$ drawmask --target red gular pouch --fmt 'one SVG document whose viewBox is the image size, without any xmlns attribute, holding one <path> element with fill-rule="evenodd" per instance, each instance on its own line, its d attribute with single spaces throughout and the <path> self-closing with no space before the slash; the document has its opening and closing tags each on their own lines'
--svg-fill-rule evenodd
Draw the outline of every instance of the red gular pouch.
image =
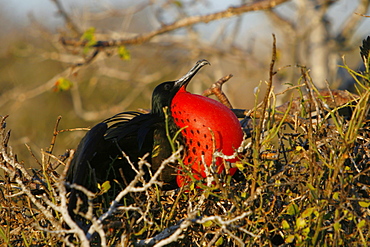
<svg viewBox="0 0 370 247">
<path fill-rule="evenodd" d="M 171 106 L 171 114 L 176 125 L 181 129 L 181 133 L 183 137 L 186 151 L 183 161 L 184 165 L 189 167 L 195 179 L 206 178 L 204 163 L 207 167 L 212 164 L 213 155 L 215 151 L 220 152 L 227 156 L 233 155 L 236 149 L 240 146 L 243 139 L 243 133 L 239 121 L 233 112 L 221 103 L 217 101 L 200 95 L 192 94 L 186 91 L 186 85 L 183 85 L 172 99 Z M 215 162 L 217 173 L 221 173 L 224 169 L 224 161 L 234 163 L 240 159 L 236 158 L 224 160 L 222 157 L 216 157 Z M 177 177 L 177 183 L 180 187 L 186 184 L 189 179 L 180 167 Z M 229 174 L 232 175 L 236 172 L 237 168 L 229 168 Z"/>
</svg>

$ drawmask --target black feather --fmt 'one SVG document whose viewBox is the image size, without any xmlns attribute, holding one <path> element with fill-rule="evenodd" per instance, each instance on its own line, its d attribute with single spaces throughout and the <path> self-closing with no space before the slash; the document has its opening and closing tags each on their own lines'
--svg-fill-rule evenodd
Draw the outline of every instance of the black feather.
<svg viewBox="0 0 370 247">
<path fill-rule="evenodd" d="M 366 67 L 369 68 L 370 62 L 370 56 L 369 58 L 370 50 L 370 36 L 367 37 L 367 38 L 363 40 L 363 43 L 361 47 L 360 45 L 360 54 L 363 60 Z"/>
<path fill-rule="evenodd" d="M 209 63 L 205 60 L 201 60 L 185 75 L 177 81 L 164 82 L 156 87 L 153 92 L 152 99 L 152 113 L 144 114 L 134 111 L 123 112 L 105 120 L 92 128 L 81 141 L 72 160 L 67 176 L 67 182 L 84 186 L 91 191 L 98 192 L 97 183 L 103 184 L 107 180 L 113 184 L 117 181 L 123 187 L 133 180 L 136 175 L 135 169 L 132 168 L 132 164 L 137 167 L 138 162 L 145 154 L 149 154 L 147 160 L 151 165 L 152 173 L 156 171 L 162 162 L 172 154 L 172 150 L 166 134 L 165 117 L 163 109 L 170 107 L 172 99 L 181 87 L 187 84 L 200 68 Z M 83 203 L 81 209 L 82 211 L 86 211 L 87 206 L 86 201 L 86 196 L 77 190 L 72 189 L 68 209 L 72 217 L 74 217 L 74 210 L 77 206 L 77 198 L 80 197 Z M 174 187 L 176 183 L 175 168 L 168 166 L 162 173 L 160 179 L 168 185 L 165 187 L 169 189 Z M 179 130 L 170 117 L 169 127 L 172 136 Z M 118 192 L 113 189 L 109 191 L 114 195 Z M 149 172 L 146 172 L 145 179 L 149 179 Z M 130 164 L 126 158 L 126 155 L 129 156 Z M 183 141 L 180 134 L 179 142 Z"/>
</svg>

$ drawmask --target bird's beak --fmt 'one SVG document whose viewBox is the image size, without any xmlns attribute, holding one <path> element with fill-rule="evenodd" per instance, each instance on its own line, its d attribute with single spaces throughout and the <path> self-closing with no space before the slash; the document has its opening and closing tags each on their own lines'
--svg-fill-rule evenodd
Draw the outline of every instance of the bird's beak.
<svg viewBox="0 0 370 247">
<path fill-rule="evenodd" d="M 179 88 L 183 86 L 185 86 L 186 88 L 187 85 L 193 77 L 202 67 L 206 65 L 210 65 L 210 64 L 207 60 L 203 59 L 198 61 L 197 62 L 194 67 L 189 70 L 186 74 L 175 82 L 175 88 Z"/>
</svg>

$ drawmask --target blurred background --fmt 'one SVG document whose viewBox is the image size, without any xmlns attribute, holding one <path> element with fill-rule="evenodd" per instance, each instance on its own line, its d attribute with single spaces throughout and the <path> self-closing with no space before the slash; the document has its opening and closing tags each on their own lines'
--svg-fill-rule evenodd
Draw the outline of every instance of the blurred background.
<svg viewBox="0 0 370 247">
<path fill-rule="evenodd" d="M 150 109 L 151 91 L 161 82 L 180 78 L 198 59 L 206 58 L 212 65 L 203 69 L 190 84 L 189 92 L 200 93 L 221 77 L 230 74 L 235 75 L 223 88 L 235 108 L 251 109 L 260 100 L 255 98 L 255 88 L 261 85 L 260 99 L 268 76 L 272 47 L 272 34 L 277 35 L 277 60 L 276 69 L 280 68 L 278 74 L 274 79 L 274 89 L 276 93 L 283 91 L 289 86 L 299 84 L 300 70 L 297 64 L 309 67 L 313 81 L 320 88 L 344 89 L 353 90 L 353 81 L 346 71 L 338 66 L 343 64 L 343 56 L 348 66 L 361 71 L 359 49 L 363 39 L 370 35 L 369 0 L 295 0 L 287 1 L 269 10 L 248 12 L 235 16 L 189 26 L 159 35 L 141 45 L 127 45 L 123 48 L 124 57 L 117 47 L 106 48 L 91 61 L 86 62 L 93 50 L 77 46 L 64 46 L 60 38 L 79 40 L 89 34 L 96 40 L 124 39 L 156 30 L 164 25 L 193 16 L 206 15 L 223 11 L 231 7 L 262 4 L 270 1 L 244 0 L 223 1 L 199 0 L 50 0 L 0 0 L 0 111 L 0 115 L 8 115 L 7 125 L 12 131 L 10 144 L 20 160 L 23 160 L 31 166 L 35 164 L 25 145 L 29 145 L 37 158 L 40 158 L 40 149 L 46 149 L 50 144 L 57 116 L 63 116 L 58 129 L 67 129 L 92 126 L 106 118 L 125 110 Z M 86 131 L 61 132 L 57 139 L 54 154 L 63 154 L 67 148 L 75 148 Z M 278 102 L 283 103 L 289 99 L 282 97 Z"/>
</svg>

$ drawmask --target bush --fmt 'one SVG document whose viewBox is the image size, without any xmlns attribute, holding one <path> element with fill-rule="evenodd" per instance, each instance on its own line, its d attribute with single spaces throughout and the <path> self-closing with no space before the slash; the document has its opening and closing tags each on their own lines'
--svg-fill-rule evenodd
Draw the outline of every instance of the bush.
<svg viewBox="0 0 370 247">
<path fill-rule="evenodd" d="M 4 243 L 10 246 L 78 245 L 87 246 L 91 245 L 102 246 L 112 245 L 157 246 L 169 245 L 194 246 L 267 246 L 284 244 L 298 246 L 366 246 L 370 241 L 369 187 L 370 183 L 370 131 L 369 113 L 370 81 L 368 63 L 366 73 L 360 74 L 344 66 L 357 82 L 358 96 L 342 91 L 316 90 L 307 70 L 302 66 L 300 81 L 286 92 L 296 90 L 301 96 L 280 107 L 276 107 L 274 101 L 276 95 L 272 91 L 272 79 L 275 74 L 272 63 L 266 96 L 252 111 L 246 111 L 242 124 L 248 134 L 240 150 L 244 158 L 237 165 L 239 173 L 232 178 L 209 171 L 211 177 L 206 181 L 194 181 L 185 187 L 170 191 L 161 191 L 155 173 L 149 182 L 143 181 L 141 168 L 135 180 L 115 198 L 109 198 L 110 204 L 99 203 L 91 204 L 88 212 L 83 215 L 84 220 L 74 222 L 68 214 L 67 207 L 68 196 L 64 181 L 66 172 L 73 154 L 72 150 L 61 156 L 52 155 L 53 146 L 59 132 L 55 127 L 53 142 L 47 151 L 41 150 L 42 161 L 37 161 L 40 169 L 26 169 L 26 165 L 18 160 L 8 142 L 11 133 L 6 129 L 5 116 L 0 121 L 0 167 L 3 171 L 1 184 L 0 235 Z M 102 184 L 100 194 L 104 195 L 110 186 Z M 180 156 L 180 150 L 168 159 L 175 160 Z M 90 198 L 98 196 L 86 191 Z M 143 160 L 140 167 L 149 165 Z"/>
</svg>

